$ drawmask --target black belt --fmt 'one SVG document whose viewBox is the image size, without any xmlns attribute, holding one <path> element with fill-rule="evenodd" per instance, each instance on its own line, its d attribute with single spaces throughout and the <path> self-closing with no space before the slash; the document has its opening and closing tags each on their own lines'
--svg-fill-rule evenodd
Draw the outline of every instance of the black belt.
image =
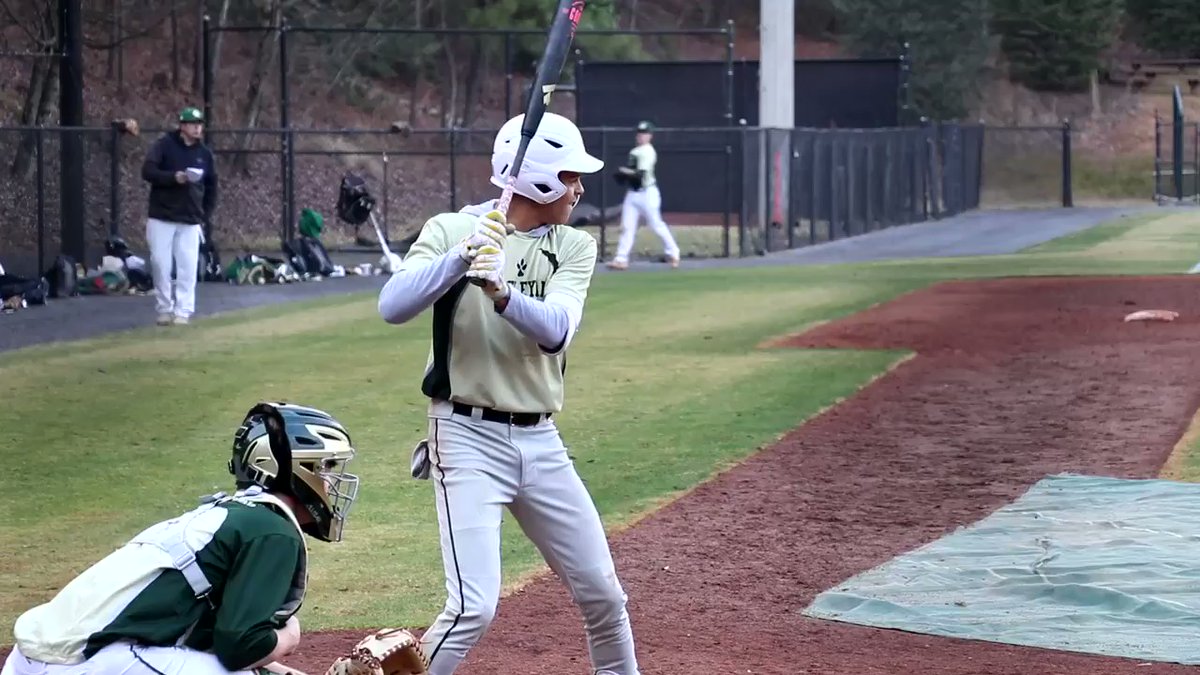
<svg viewBox="0 0 1200 675">
<path fill-rule="evenodd" d="M 477 407 L 462 403 L 455 402 L 452 409 L 455 414 L 472 417 L 476 409 L 481 410 L 481 418 L 486 421 L 519 426 L 534 426 L 551 417 L 552 413 L 512 413 L 484 407 Z"/>
</svg>

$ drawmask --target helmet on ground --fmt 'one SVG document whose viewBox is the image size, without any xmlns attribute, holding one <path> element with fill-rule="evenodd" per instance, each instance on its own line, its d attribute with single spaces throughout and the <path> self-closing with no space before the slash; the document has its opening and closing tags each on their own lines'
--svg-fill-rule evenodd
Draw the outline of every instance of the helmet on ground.
<svg viewBox="0 0 1200 675">
<path fill-rule="evenodd" d="M 569 171 L 584 174 L 596 173 L 604 167 L 604 161 L 587 153 L 581 133 L 574 123 L 561 115 L 545 112 L 528 146 L 514 188 L 514 193 L 528 198 L 539 204 L 548 204 L 562 197 L 567 191 L 567 187 L 558 177 L 560 172 Z M 497 133 L 493 146 L 491 183 L 497 187 L 504 188 L 521 140 L 521 128 L 525 117 L 522 113 L 506 122 Z"/>
<path fill-rule="evenodd" d="M 305 532 L 318 539 L 332 542 L 341 541 L 347 516 L 360 484 L 357 476 L 346 472 L 347 465 L 356 455 L 349 435 L 344 426 L 325 411 L 290 403 L 262 402 L 251 408 L 236 432 L 228 468 L 235 477 L 239 490 L 256 485 L 269 491 L 293 496 L 312 517 L 312 522 L 301 525 Z"/>
</svg>

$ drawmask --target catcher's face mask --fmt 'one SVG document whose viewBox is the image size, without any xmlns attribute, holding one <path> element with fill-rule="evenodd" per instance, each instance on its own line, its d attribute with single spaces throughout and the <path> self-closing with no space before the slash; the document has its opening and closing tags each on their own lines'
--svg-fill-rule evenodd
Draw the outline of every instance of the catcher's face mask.
<svg viewBox="0 0 1200 675">
<path fill-rule="evenodd" d="M 304 531 L 315 538 L 331 542 L 341 541 L 348 512 L 357 496 L 359 478 L 345 469 L 356 454 L 346 429 L 329 414 L 313 408 L 292 404 L 263 402 L 253 408 L 236 434 L 229 470 L 237 479 L 239 488 L 256 484 L 270 490 L 293 496 L 311 518 L 301 518 Z"/>
<path fill-rule="evenodd" d="M 346 450 L 333 453 L 326 451 L 305 451 L 295 452 L 293 474 L 293 492 L 311 517 L 313 522 L 302 524 L 302 528 L 311 536 L 329 542 L 341 541 L 349 513 L 357 496 L 359 485 L 359 477 L 347 472 L 346 468 L 355 451 L 346 444 Z"/>
</svg>

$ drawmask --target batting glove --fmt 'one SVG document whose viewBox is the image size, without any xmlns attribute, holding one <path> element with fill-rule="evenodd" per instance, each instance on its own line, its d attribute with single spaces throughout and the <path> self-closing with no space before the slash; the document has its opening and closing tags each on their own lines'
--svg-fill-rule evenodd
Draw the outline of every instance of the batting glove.
<svg viewBox="0 0 1200 675">
<path fill-rule="evenodd" d="M 482 282 L 481 290 L 494 302 L 498 302 L 509 296 L 509 288 L 503 277 L 503 272 L 505 265 L 505 254 L 502 250 L 493 246 L 486 246 L 479 249 L 466 273 L 466 277 L 473 280 L 477 279 Z"/>
<path fill-rule="evenodd" d="M 513 231 L 512 226 L 508 224 L 504 215 L 498 210 L 492 210 L 477 219 L 474 232 L 463 240 L 460 249 L 460 255 L 465 262 L 471 262 L 482 248 L 489 246 L 502 251 L 508 235 Z"/>
</svg>

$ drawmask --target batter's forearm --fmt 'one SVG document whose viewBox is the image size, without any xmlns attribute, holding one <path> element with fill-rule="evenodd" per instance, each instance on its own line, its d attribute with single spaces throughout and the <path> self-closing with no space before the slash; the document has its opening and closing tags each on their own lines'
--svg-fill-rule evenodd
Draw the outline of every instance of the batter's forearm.
<svg viewBox="0 0 1200 675">
<path fill-rule="evenodd" d="M 578 314 L 572 309 L 572 301 L 552 296 L 541 303 L 521 293 L 514 288 L 506 299 L 506 303 L 500 315 L 525 336 L 535 341 L 543 351 L 552 354 L 560 352 L 569 342 L 574 333 L 579 322 Z"/>
<path fill-rule="evenodd" d="M 467 271 L 468 265 L 456 251 L 452 251 L 432 260 L 408 263 L 392 275 L 380 293 L 377 309 L 384 320 L 392 324 L 402 324 L 416 317 L 450 289 Z"/>
</svg>

